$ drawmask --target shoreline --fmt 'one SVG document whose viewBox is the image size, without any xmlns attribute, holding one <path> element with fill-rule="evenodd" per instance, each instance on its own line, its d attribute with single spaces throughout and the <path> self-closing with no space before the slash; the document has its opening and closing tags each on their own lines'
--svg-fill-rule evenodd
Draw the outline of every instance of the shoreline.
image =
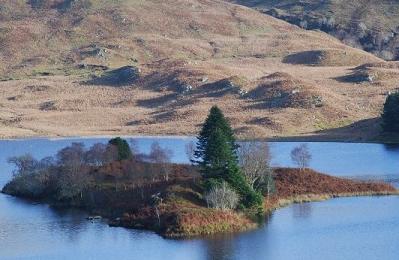
<svg viewBox="0 0 399 260">
<path fill-rule="evenodd" d="M 305 136 L 291 136 L 256 138 L 240 138 L 236 139 L 240 142 L 251 141 L 271 142 L 278 143 L 292 142 L 305 143 L 336 143 L 369 144 L 399 144 L 399 139 L 394 138 L 393 140 L 380 139 L 374 140 L 356 140 L 335 138 L 331 139 L 327 138 L 323 139 L 319 139 L 319 136 Z M 63 140 L 88 139 L 108 139 L 116 137 L 127 138 L 146 139 L 150 139 L 154 138 L 159 139 L 194 139 L 197 137 L 193 135 L 150 135 L 128 135 L 124 134 L 120 135 L 101 135 L 85 135 L 63 136 L 54 136 L 50 135 L 46 136 L 26 136 L 7 138 L 1 138 L 0 136 L 0 141 L 21 141 L 44 140 L 54 141 Z"/>
<path fill-rule="evenodd" d="M 87 214 L 86 220 L 90 222 L 91 218 L 96 219 L 99 215 L 101 220 L 104 220 L 106 225 L 110 228 L 115 227 L 119 227 L 128 229 L 141 230 L 152 232 L 166 239 L 177 240 L 186 240 L 227 235 L 236 235 L 255 230 L 261 228 L 264 222 L 255 221 L 241 230 L 230 231 L 205 234 L 192 235 L 180 233 L 173 233 L 171 234 L 159 232 L 159 230 L 136 226 L 134 227 L 122 225 L 119 225 L 106 214 L 93 215 L 90 213 L 100 213 L 98 212 L 91 212 L 87 209 L 78 207 L 62 205 L 53 205 L 50 201 L 27 198 L 11 195 L 0 191 L 0 195 L 8 196 L 12 198 L 29 202 L 35 205 L 47 205 L 53 208 L 72 209 L 78 209 L 82 211 L 82 214 Z M 372 191 L 368 192 L 342 193 L 328 194 L 310 194 L 300 195 L 288 198 L 277 198 L 265 199 L 264 203 L 268 206 L 261 217 L 263 219 L 274 212 L 281 209 L 297 204 L 320 202 L 328 201 L 332 199 L 366 197 L 376 197 L 399 196 L 399 188 L 395 191 L 375 192 Z M 242 212 L 227 211 L 227 213 L 236 214 L 243 216 L 246 215 Z M 269 205 L 268 202 L 272 201 Z"/>
<path fill-rule="evenodd" d="M 128 228 L 154 231 L 162 237 L 176 239 L 201 237 L 220 234 L 239 233 L 258 228 L 263 222 L 266 216 L 275 210 L 296 203 L 323 201 L 330 199 L 344 197 L 377 196 L 399 196 L 399 190 L 387 183 L 377 182 L 357 181 L 323 174 L 309 169 L 303 170 L 292 168 L 275 168 L 276 193 L 268 197 L 264 197 L 262 209 L 230 210 L 220 210 L 208 208 L 202 197 L 203 190 L 200 184 L 200 176 L 188 166 L 176 165 L 175 175 L 167 182 L 160 180 L 154 182 L 137 185 L 125 181 L 113 182 L 94 182 L 78 197 L 73 200 L 67 201 L 57 200 L 50 193 L 43 197 L 29 197 L 34 201 L 47 204 L 53 207 L 68 208 L 80 208 L 92 216 L 100 216 L 108 221 L 108 225 Z M 24 198 L 24 195 L 12 189 L 13 186 L 8 184 L 1 192 L 19 198 Z M 152 204 L 147 198 L 156 192 L 162 194 L 163 202 L 156 205 Z"/>
</svg>

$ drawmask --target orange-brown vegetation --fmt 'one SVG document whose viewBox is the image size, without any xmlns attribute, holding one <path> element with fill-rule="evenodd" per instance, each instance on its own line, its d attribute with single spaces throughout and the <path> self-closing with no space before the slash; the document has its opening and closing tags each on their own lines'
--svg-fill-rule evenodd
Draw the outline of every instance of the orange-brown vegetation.
<svg viewBox="0 0 399 260">
<path fill-rule="evenodd" d="M 325 175 L 309 169 L 302 170 L 286 168 L 279 168 L 275 170 L 276 175 L 275 178 L 276 182 L 277 196 L 283 198 L 293 197 L 298 195 L 315 194 L 326 194 L 330 195 L 339 194 L 349 194 L 373 192 L 377 193 L 394 192 L 397 190 L 390 185 L 385 183 L 363 182 Z"/>
<path fill-rule="evenodd" d="M 177 175 L 176 171 L 169 182 L 159 182 L 150 188 L 144 185 L 140 188 L 152 190 L 148 194 L 159 192 L 165 198 L 159 206 L 160 218 L 160 227 L 157 226 L 158 221 L 154 207 L 145 203 L 141 208 L 124 206 L 124 215 L 110 224 L 134 228 L 154 229 L 167 237 L 181 237 L 207 235 L 224 232 L 236 232 L 256 228 L 258 224 L 248 213 L 242 212 L 224 211 L 208 208 L 202 198 L 202 190 L 200 184 L 200 176 L 194 171 L 190 174 L 181 170 Z M 269 212 L 274 209 L 292 203 L 310 202 L 316 200 L 323 200 L 335 197 L 346 196 L 379 195 L 398 194 L 397 190 L 389 184 L 357 181 L 325 175 L 308 169 L 304 170 L 285 168 L 275 169 L 276 193 L 269 198 L 265 199 L 265 211 Z M 129 203 L 133 203 L 139 196 L 128 196 L 131 198 Z M 120 204 L 110 204 L 115 205 L 120 208 Z M 175 171 L 180 167 L 176 166 Z"/>
</svg>

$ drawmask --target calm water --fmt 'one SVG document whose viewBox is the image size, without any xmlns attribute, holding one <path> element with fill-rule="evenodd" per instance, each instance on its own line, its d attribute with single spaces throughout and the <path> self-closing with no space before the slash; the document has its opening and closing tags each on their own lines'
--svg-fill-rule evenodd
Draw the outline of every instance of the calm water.
<svg viewBox="0 0 399 260">
<path fill-rule="evenodd" d="M 295 205 L 274 212 L 262 228 L 251 232 L 214 238 L 178 241 L 164 239 L 151 232 L 112 228 L 100 221 L 92 223 L 85 220 L 85 213 L 74 210 L 54 210 L 45 205 L 40 205 L 0 194 L 0 259 L 174 259 L 360 259 L 399 259 L 399 197 L 371 197 L 334 199 L 324 202 Z M 335 175 L 368 179 L 381 179 L 389 181 L 398 187 L 399 165 L 399 147 L 374 144 L 308 143 L 313 156 L 311 168 Z M 106 139 L 76 139 L 42 140 L 0 141 L 0 187 L 10 179 L 12 168 L 6 164 L 6 158 L 28 152 L 39 158 L 52 154 L 74 141 L 82 141 L 88 145 L 98 142 L 106 142 Z M 289 157 L 290 150 L 299 143 L 272 143 L 273 165 L 292 166 Z M 175 151 L 173 159 L 177 162 L 187 162 L 183 147 L 191 138 L 160 138 L 159 142 Z M 148 151 L 153 139 L 141 138 L 137 140 L 142 151 Z"/>
</svg>

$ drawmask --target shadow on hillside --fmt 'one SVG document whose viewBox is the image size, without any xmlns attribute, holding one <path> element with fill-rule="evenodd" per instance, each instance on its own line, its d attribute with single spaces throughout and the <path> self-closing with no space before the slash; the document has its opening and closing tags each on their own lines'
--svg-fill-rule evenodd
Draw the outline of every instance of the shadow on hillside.
<svg viewBox="0 0 399 260">
<path fill-rule="evenodd" d="M 194 98 L 188 98 L 181 95 L 177 93 L 173 93 L 169 94 L 166 94 L 158 97 L 146 99 L 142 99 L 137 101 L 137 104 L 142 107 L 149 108 L 156 108 L 163 107 L 167 106 L 169 108 L 173 108 L 180 107 L 188 105 L 192 105 L 198 101 Z"/>
<path fill-rule="evenodd" d="M 288 55 L 283 58 L 283 63 L 291 64 L 312 65 L 320 63 L 321 59 L 321 52 L 316 50 L 317 51 L 308 51 L 300 52 Z"/>
<path fill-rule="evenodd" d="M 140 70 L 137 68 L 133 66 L 124 66 L 122 67 L 104 72 L 101 76 L 96 76 L 92 78 L 92 79 L 85 82 L 84 83 L 88 85 L 101 85 L 119 87 L 124 86 L 128 86 L 134 83 L 139 79 L 140 75 Z"/>
</svg>

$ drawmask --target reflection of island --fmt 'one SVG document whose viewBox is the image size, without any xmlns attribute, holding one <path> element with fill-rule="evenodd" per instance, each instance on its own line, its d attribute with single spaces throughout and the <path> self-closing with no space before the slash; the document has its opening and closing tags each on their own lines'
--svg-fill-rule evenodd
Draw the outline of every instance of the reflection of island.
<svg viewBox="0 0 399 260">
<path fill-rule="evenodd" d="M 233 256 L 236 254 L 235 249 L 237 248 L 235 244 L 236 243 L 235 236 L 231 234 L 227 234 L 225 235 L 221 235 L 217 237 L 204 240 L 203 241 L 204 245 L 206 249 L 206 259 L 211 260 L 217 259 L 224 260 L 232 259 L 232 255 Z"/>
<path fill-rule="evenodd" d="M 308 218 L 311 216 L 312 210 L 312 205 L 309 203 L 303 203 L 301 204 L 297 204 L 292 207 L 293 211 L 293 214 L 294 218 Z"/>
</svg>

